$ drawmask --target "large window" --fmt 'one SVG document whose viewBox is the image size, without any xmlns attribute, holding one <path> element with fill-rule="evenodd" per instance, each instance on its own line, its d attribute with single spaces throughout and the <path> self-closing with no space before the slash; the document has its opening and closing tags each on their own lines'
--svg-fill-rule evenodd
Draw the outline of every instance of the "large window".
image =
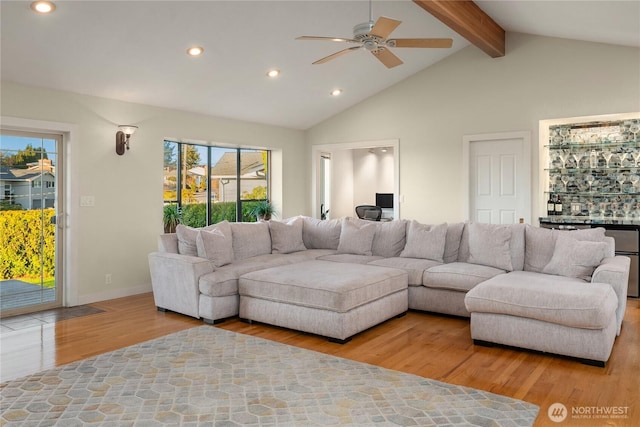
<svg viewBox="0 0 640 427">
<path fill-rule="evenodd" d="M 170 141 L 164 141 L 164 205 L 178 205 L 182 215 L 182 223 L 194 227 L 200 227 L 226 220 L 234 222 L 241 221 L 250 222 L 256 219 L 248 213 L 255 204 L 269 199 L 269 151 L 238 148 L 227 148 Z"/>
</svg>

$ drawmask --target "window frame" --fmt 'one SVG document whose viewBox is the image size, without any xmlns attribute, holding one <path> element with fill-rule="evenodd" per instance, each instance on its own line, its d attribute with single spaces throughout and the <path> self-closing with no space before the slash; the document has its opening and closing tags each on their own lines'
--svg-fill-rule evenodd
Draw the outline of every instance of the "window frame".
<svg viewBox="0 0 640 427">
<path fill-rule="evenodd" d="M 211 222 L 212 205 L 211 170 L 214 165 L 211 164 L 212 158 L 212 149 L 219 149 L 235 151 L 236 155 L 236 208 L 236 213 L 235 222 L 243 222 L 243 214 L 242 207 L 243 203 L 252 202 L 269 201 L 271 192 L 271 163 L 272 151 L 264 148 L 236 147 L 228 147 L 217 145 L 200 144 L 192 142 L 177 141 L 165 138 L 164 143 L 174 144 L 176 148 L 176 159 L 175 163 L 176 179 L 176 190 L 175 198 L 171 200 L 165 199 L 163 189 L 163 205 L 176 204 L 180 210 L 184 207 L 182 191 L 183 187 L 183 174 L 185 146 L 189 146 L 202 147 L 206 148 L 206 173 L 205 177 L 206 187 L 206 219 L 205 224 L 210 226 Z M 265 175 L 266 187 L 266 199 L 243 199 L 242 194 L 241 183 L 243 179 L 241 176 L 242 168 L 242 151 L 251 152 L 263 152 L 267 153 L 266 164 L 267 171 Z M 163 162 L 163 169 L 167 166 Z"/>
</svg>

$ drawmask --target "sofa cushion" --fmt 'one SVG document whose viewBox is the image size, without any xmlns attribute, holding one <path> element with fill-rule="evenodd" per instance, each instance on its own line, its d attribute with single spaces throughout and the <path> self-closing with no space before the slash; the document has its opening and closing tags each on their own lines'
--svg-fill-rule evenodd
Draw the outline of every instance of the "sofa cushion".
<svg viewBox="0 0 640 427">
<path fill-rule="evenodd" d="M 384 258 L 377 260 L 370 261 L 369 264 L 378 266 L 401 269 L 407 272 L 409 283 L 408 281 L 409 286 L 421 286 L 423 281 L 423 275 L 424 271 L 430 268 L 442 264 L 436 261 L 426 259 L 410 258 L 393 257 L 389 258 Z"/>
<path fill-rule="evenodd" d="M 179 254 L 178 242 L 177 233 L 164 233 L 159 235 L 157 241 L 158 245 L 158 250 L 159 252 Z"/>
<path fill-rule="evenodd" d="M 366 264 L 378 260 L 383 259 L 383 257 L 370 255 L 344 254 L 339 253 L 335 254 L 330 254 L 321 256 L 316 258 L 316 259 L 325 261 L 329 261 L 341 263 Z"/>
<path fill-rule="evenodd" d="M 202 229 L 197 235 L 196 241 L 197 251 L 197 256 L 212 261 L 216 267 L 221 267 L 233 261 L 233 252 L 231 228 L 228 223 L 211 230 Z"/>
<path fill-rule="evenodd" d="M 233 240 L 234 260 L 237 261 L 252 257 L 271 253 L 271 240 L 268 223 L 264 222 L 249 223 L 241 222 L 239 223 L 230 223 Z"/>
<path fill-rule="evenodd" d="M 445 248 L 447 229 L 447 223 L 436 225 L 425 225 L 413 220 L 409 223 L 407 234 L 407 241 L 404 249 L 399 256 L 409 258 L 419 258 L 428 259 L 439 262 L 443 262 Z"/>
<path fill-rule="evenodd" d="M 589 229 L 571 230 L 559 230 L 536 227 L 527 225 L 525 229 L 525 239 L 526 243 L 525 250 L 525 258 L 524 271 L 542 272 L 545 267 L 551 260 L 553 256 L 557 237 L 562 234 L 569 233 L 572 238 L 581 241 L 603 242 L 605 238 L 605 229 L 601 227 Z"/>
<path fill-rule="evenodd" d="M 459 252 L 463 230 L 465 225 L 462 221 L 458 223 L 448 224 L 447 227 L 445 246 L 443 257 L 443 261 L 446 263 L 454 262 L 458 260 Z"/>
<path fill-rule="evenodd" d="M 184 255 L 197 256 L 197 248 L 196 241 L 199 230 L 182 224 L 178 224 L 176 228 L 176 233 L 178 240 L 178 253 Z"/>
<path fill-rule="evenodd" d="M 198 253 L 196 240 L 200 230 L 214 230 L 220 227 L 226 227 L 230 224 L 227 220 L 201 228 L 195 228 L 179 224 L 176 228 L 176 233 L 178 240 L 178 253 L 183 255 L 198 256 Z"/>
<path fill-rule="evenodd" d="M 560 233 L 556 239 L 554 251 L 552 259 L 543 269 L 543 273 L 578 278 L 589 281 L 595 269 L 602 261 L 605 257 L 608 245 L 604 242 L 580 241 L 576 240 L 569 233 Z"/>
<path fill-rule="evenodd" d="M 406 221 L 402 220 L 386 221 L 378 222 L 366 221 L 354 218 L 353 220 L 357 223 L 372 224 L 375 228 L 375 232 L 372 244 L 372 256 L 393 257 L 398 256 L 405 246 L 406 240 Z"/>
<path fill-rule="evenodd" d="M 525 224 L 481 224 L 480 227 L 472 227 L 472 224 L 480 224 L 478 223 L 466 223 L 461 238 L 458 261 L 465 262 L 470 262 L 470 246 L 471 230 L 476 231 L 481 228 L 485 231 L 489 231 L 507 228 L 511 231 L 511 237 L 508 242 L 508 244 L 511 260 L 511 269 L 504 269 L 508 271 L 513 270 L 522 270 L 524 266 L 525 238 Z M 500 259 L 502 262 L 498 263 L 495 259 L 491 261 L 492 254 L 483 254 L 481 249 L 477 249 L 479 245 L 482 249 L 482 241 L 478 234 L 475 235 L 476 243 L 480 243 L 474 247 L 476 258 L 474 263 L 482 264 L 489 261 L 489 265 L 497 268 L 508 267 L 505 254 L 500 252 Z M 489 248 L 484 247 L 485 252 Z"/>
<path fill-rule="evenodd" d="M 303 240 L 304 244 L 307 249 L 331 249 L 336 250 L 338 247 L 340 239 L 341 227 L 341 219 L 328 220 L 324 220 L 308 217 L 302 217 L 303 221 Z"/>
<path fill-rule="evenodd" d="M 500 225 L 477 223 L 471 223 L 469 226 L 469 263 L 484 265 L 493 267 L 508 271 L 513 270 L 510 248 L 511 231 L 507 225 Z"/>
<path fill-rule="evenodd" d="M 344 218 L 342 224 L 340 236 L 340 241 L 338 247 L 338 252 L 344 254 L 365 255 L 372 256 L 372 244 L 376 229 L 375 225 L 372 223 L 357 222 L 348 218 Z"/>
<path fill-rule="evenodd" d="M 215 297 L 234 295 L 238 295 L 238 279 L 243 274 L 255 271 L 262 270 L 291 263 L 290 255 L 278 254 L 265 254 L 234 262 L 219 268 L 212 272 L 201 276 L 198 281 L 199 290 L 202 294 Z"/>
<path fill-rule="evenodd" d="M 618 300 L 610 285 L 599 283 L 586 283 L 580 279 L 556 276 L 524 271 L 518 271 L 494 277 L 480 284 L 468 292 L 465 297 L 465 306 L 470 313 L 478 312 L 502 314 L 533 319 L 567 326 L 588 329 L 602 329 L 611 323 L 611 318 L 615 316 Z"/>
<path fill-rule="evenodd" d="M 281 221 L 272 220 L 268 222 L 271 236 L 271 245 L 272 253 L 277 254 L 286 254 L 306 250 L 302 237 L 303 221 L 301 217 L 296 217 L 280 222 Z"/>
<path fill-rule="evenodd" d="M 455 262 L 439 265 L 425 270 L 423 274 L 423 285 L 429 288 L 444 289 L 465 292 L 471 289 L 478 284 L 497 275 L 504 274 L 504 270 L 498 269 L 493 267 L 468 263 Z"/>
</svg>

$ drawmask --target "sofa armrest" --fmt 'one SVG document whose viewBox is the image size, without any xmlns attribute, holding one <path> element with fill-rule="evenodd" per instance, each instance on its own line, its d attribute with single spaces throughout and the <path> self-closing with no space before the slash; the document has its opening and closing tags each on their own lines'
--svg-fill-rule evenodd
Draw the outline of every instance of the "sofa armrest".
<svg viewBox="0 0 640 427">
<path fill-rule="evenodd" d="M 623 319 L 626 309 L 628 284 L 630 265 L 630 258 L 623 256 L 605 257 L 602 262 L 595 270 L 592 276 L 591 283 L 606 283 L 612 286 L 618 298 L 618 307 L 616 311 L 617 321 L 618 326 L 617 333 L 619 336 Z"/>
<path fill-rule="evenodd" d="M 207 259 L 197 257 L 161 252 L 153 252 L 148 255 L 152 286 L 155 303 L 157 307 L 199 318 L 199 278 L 203 275 L 215 271 L 215 265 Z"/>
<path fill-rule="evenodd" d="M 158 245 L 158 252 L 164 252 L 177 254 L 179 253 L 178 248 L 178 239 L 176 233 L 169 233 L 165 234 L 160 234 L 157 241 Z"/>
</svg>

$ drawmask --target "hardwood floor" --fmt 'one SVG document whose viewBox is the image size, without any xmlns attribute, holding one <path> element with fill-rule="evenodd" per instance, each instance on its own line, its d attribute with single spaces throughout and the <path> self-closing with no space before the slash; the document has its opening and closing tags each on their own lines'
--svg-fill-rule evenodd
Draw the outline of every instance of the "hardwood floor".
<svg viewBox="0 0 640 427">
<path fill-rule="evenodd" d="M 535 403 L 541 407 L 536 425 L 595 426 L 607 425 L 634 426 L 640 422 L 640 301 L 629 299 L 621 335 L 617 338 L 610 360 L 605 368 L 592 367 L 564 358 L 505 348 L 474 346 L 470 338 L 469 320 L 411 311 L 404 317 L 391 320 L 358 335 L 345 345 L 331 343 L 320 337 L 262 324 L 247 324 L 233 318 L 215 326 L 225 329 L 423 376 L 450 383 L 477 388 Z M 90 305 L 104 312 L 0 334 L 0 382 L 8 380 L 203 324 L 199 320 L 173 313 L 156 312 L 151 294 L 144 294 Z M 584 416 L 587 411 L 610 411 L 613 406 L 618 413 L 626 411 L 627 418 L 572 418 L 571 411 L 579 411 Z M 561 424 L 552 423 L 546 414 L 549 406 L 557 402 L 568 407 L 569 417 Z"/>
</svg>

